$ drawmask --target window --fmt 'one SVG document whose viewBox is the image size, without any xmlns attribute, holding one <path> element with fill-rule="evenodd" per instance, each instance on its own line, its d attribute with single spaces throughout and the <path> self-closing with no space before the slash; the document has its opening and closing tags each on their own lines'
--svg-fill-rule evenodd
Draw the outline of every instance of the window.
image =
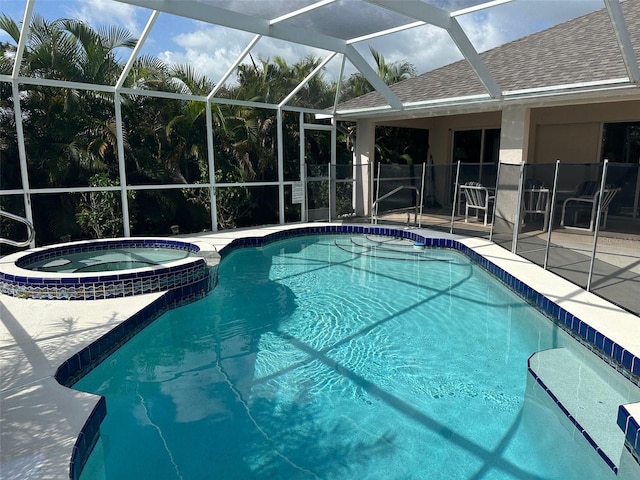
<svg viewBox="0 0 640 480">
<path fill-rule="evenodd" d="M 611 162 L 630 163 L 638 163 L 640 160 L 640 122 L 627 122 L 623 123 L 610 123 L 604 124 L 603 135 L 601 158 L 602 160 L 607 159 Z"/>
<path fill-rule="evenodd" d="M 500 129 L 479 129 L 475 130 L 462 130 L 453 132 L 452 162 L 454 163 L 453 178 L 455 178 L 456 163 L 460 160 L 461 166 L 459 182 L 464 183 L 470 181 L 476 181 L 489 186 L 495 185 L 498 160 L 499 159 Z"/>
<path fill-rule="evenodd" d="M 610 163 L 607 172 L 606 183 L 613 185 L 621 189 L 612 202 L 609 210 L 610 214 L 628 217 L 635 219 L 640 216 L 640 122 L 622 122 L 618 123 L 604 123 L 602 142 L 601 160 L 608 159 Z"/>
</svg>

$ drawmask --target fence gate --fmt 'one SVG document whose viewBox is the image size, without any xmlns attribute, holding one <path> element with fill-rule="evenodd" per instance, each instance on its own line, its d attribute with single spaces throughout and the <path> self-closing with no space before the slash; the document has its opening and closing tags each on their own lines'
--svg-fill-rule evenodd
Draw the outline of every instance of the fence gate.
<svg viewBox="0 0 640 480">
<path fill-rule="evenodd" d="M 335 196 L 335 180 L 332 180 L 332 170 L 331 166 L 335 164 L 335 140 L 336 136 L 334 126 L 328 125 L 302 123 L 300 130 L 301 134 L 300 145 L 300 155 L 302 183 L 306 186 L 306 193 L 302 208 L 302 221 L 331 221 L 335 216 L 335 203 L 331 201 Z M 307 131 L 314 131 L 314 142 L 307 142 Z"/>
</svg>

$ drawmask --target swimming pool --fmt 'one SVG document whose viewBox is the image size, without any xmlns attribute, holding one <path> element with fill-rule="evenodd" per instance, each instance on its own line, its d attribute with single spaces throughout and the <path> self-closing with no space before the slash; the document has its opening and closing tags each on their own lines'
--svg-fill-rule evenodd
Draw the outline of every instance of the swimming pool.
<svg viewBox="0 0 640 480">
<path fill-rule="evenodd" d="M 165 314 L 80 381 L 75 387 L 107 396 L 108 414 L 101 429 L 101 437 L 82 478 L 141 478 L 265 478 L 380 478 L 380 473 L 397 478 L 616 478 L 593 450 L 571 439 L 571 431 L 557 423 L 555 413 L 542 419 L 546 411 L 528 400 L 527 360 L 534 351 L 575 345 L 571 338 L 466 257 L 450 250 L 417 249 L 380 238 L 343 236 L 293 239 L 232 252 L 219 266 L 219 286 L 204 300 Z M 542 420 L 546 425 L 543 442 L 535 430 Z"/>
</svg>

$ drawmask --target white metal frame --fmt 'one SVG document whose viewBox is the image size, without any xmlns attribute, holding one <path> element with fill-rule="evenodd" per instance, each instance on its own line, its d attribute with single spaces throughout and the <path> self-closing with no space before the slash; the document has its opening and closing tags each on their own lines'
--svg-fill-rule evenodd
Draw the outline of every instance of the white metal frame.
<svg viewBox="0 0 640 480">
<path fill-rule="evenodd" d="M 308 221 L 308 182 L 329 181 L 328 216 L 328 221 L 335 217 L 335 206 L 336 184 L 335 174 L 336 158 L 336 137 L 337 135 L 335 122 L 330 125 L 306 123 L 304 121 L 304 115 L 301 111 L 300 116 L 300 168 L 301 170 L 300 177 L 305 186 L 305 192 L 301 218 L 302 221 Z M 331 136 L 331 140 L 330 160 L 327 164 L 327 177 L 322 176 L 318 177 L 308 177 L 307 173 L 306 152 L 306 140 L 305 142 L 306 131 L 329 131 Z"/>
<path fill-rule="evenodd" d="M 142 190 L 162 190 L 192 188 L 196 189 L 205 188 L 211 191 L 211 230 L 217 231 L 216 188 L 242 187 L 279 186 L 279 222 L 283 225 L 285 213 L 284 190 L 285 185 L 293 185 L 296 181 L 284 181 L 282 112 L 285 110 L 316 115 L 327 114 L 324 110 L 302 108 L 287 105 L 300 89 L 320 71 L 336 54 L 331 54 L 308 76 L 278 104 L 269 104 L 220 98 L 214 97 L 218 90 L 239 64 L 260 39 L 262 35 L 256 35 L 237 60 L 229 69 L 208 96 L 202 96 L 127 88 L 123 86 L 125 79 L 160 13 L 157 9 L 153 11 L 116 84 L 112 86 L 20 76 L 19 69 L 29 33 L 30 20 L 33 12 L 35 0 L 27 0 L 20 39 L 11 76 L 0 75 L 0 81 L 10 82 L 12 86 L 22 185 L 21 189 L 0 190 L 0 196 L 23 194 L 26 220 L 32 224 L 34 218 L 30 199 L 33 194 L 75 193 L 106 191 L 120 191 L 123 221 L 123 231 L 125 236 L 131 236 L 130 225 L 128 192 Z M 25 142 L 20 105 L 20 84 L 48 86 L 109 93 L 114 94 L 114 111 L 116 122 L 117 154 L 118 158 L 120 187 L 75 187 L 31 188 L 29 182 Z M 143 95 L 159 98 L 193 101 L 203 101 L 206 109 L 209 179 L 206 183 L 189 184 L 129 185 L 126 172 L 123 136 L 124 132 L 121 110 L 121 98 L 122 94 Z M 278 143 L 278 181 L 241 183 L 224 183 L 215 181 L 215 163 L 213 143 L 213 127 L 211 107 L 215 103 L 237 105 L 277 110 Z M 335 163 L 335 154 L 336 128 L 332 125 L 332 158 Z M 36 241 L 31 239 L 31 246 Z"/>
</svg>

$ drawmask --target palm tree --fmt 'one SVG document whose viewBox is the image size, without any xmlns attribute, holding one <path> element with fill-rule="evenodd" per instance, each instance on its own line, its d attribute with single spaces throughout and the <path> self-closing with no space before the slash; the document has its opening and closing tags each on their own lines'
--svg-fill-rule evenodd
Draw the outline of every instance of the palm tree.
<svg viewBox="0 0 640 480">
<path fill-rule="evenodd" d="M 279 103 L 305 79 L 320 63 L 320 59 L 309 56 L 290 66 L 282 57 L 276 57 L 272 60 L 262 60 L 260 66 L 255 63 L 240 65 L 238 69 L 238 78 L 239 84 L 236 91 L 237 98 L 268 103 Z M 275 141 L 276 111 L 261 109 L 245 109 L 242 115 L 236 115 L 244 129 L 237 145 L 247 152 L 251 152 L 251 163 L 259 178 L 275 179 L 276 174 L 276 153 L 277 146 Z M 331 104 L 335 90 L 335 85 L 325 81 L 321 71 L 306 83 L 290 103 L 311 108 L 323 108 Z M 290 127 L 285 136 L 295 138 L 298 134 L 297 122 L 290 124 L 285 123 L 285 127 Z M 297 158 L 295 153 L 290 157 Z"/>
<path fill-rule="evenodd" d="M 409 152 L 422 151 L 424 140 L 422 133 L 396 127 L 388 127 L 382 126 L 377 128 L 375 148 L 375 154 L 376 162 L 399 163 L 413 164 L 416 160 Z M 388 63 L 380 53 L 371 47 L 371 52 L 377 66 L 377 72 L 380 77 L 388 86 L 415 76 L 417 71 L 413 65 L 407 61 Z M 371 92 L 373 89 L 364 76 L 359 73 L 349 76 L 342 94 L 344 99 L 354 98 Z M 353 137 L 355 130 L 344 131 L 346 141 L 352 145 L 355 141 Z"/>
<path fill-rule="evenodd" d="M 48 177 L 34 178 L 35 186 L 86 184 L 88 177 L 92 172 L 113 170 L 115 159 L 115 125 L 113 95 L 69 88 L 62 89 L 43 86 L 26 86 L 22 105 L 23 111 L 33 113 L 25 116 L 25 131 L 28 135 L 27 144 L 28 161 L 32 164 L 39 163 L 36 171 L 49 173 Z M 137 40 L 121 27 L 101 30 L 95 30 L 83 23 L 73 19 L 60 19 L 49 22 L 39 16 L 33 17 L 21 67 L 22 75 L 109 85 L 115 83 L 122 69 L 116 57 L 116 48 L 133 48 Z M 19 27 L 14 21 L 3 15 L 0 19 L 0 27 L 17 43 L 19 39 Z"/>
<path fill-rule="evenodd" d="M 100 182 L 111 185 L 118 179 L 114 95 L 80 89 L 27 85 L 21 100 L 26 135 L 30 182 L 33 187 L 91 185 L 99 175 Z M 175 100 L 141 95 L 126 94 L 121 96 L 124 127 L 125 156 L 128 181 L 134 184 L 176 183 L 181 184 L 205 182 L 208 178 L 205 103 L 200 101 Z M 22 75 L 87 83 L 114 85 L 121 74 L 123 66 L 116 55 L 118 48 L 132 48 L 136 41 L 126 30 L 116 27 L 97 30 L 77 20 L 61 19 L 51 21 L 35 16 L 32 22 L 21 67 Z M 225 183 L 277 179 L 276 111 L 237 105 L 213 104 L 216 179 Z M 290 66 L 282 57 L 238 67 L 238 85 L 224 89 L 224 95 L 238 99 L 278 103 L 318 66 L 320 60 L 308 57 Z M 134 63 L 124 86 L 207 96 L 214 84 L 187 66 L 168 66 L 155 57 L 142 57 Z M 175 205 L 187 201 L 200 206 L 209 206 L 208 190 L 200 190 L 197 195 L 185 189 L 153 193 L 141 192 L 136 198 L 136 208 L 145 211 L 146 218 L 141 218 L 152 232 L 154 223 L 167 222 L 181 210 Z M 270 210 L 277 211 L 275 199 L 267 198 L 275 189 L 221 189 L 218 193 L 218 211 L 227 213 L 221 224 L 230 225 L 240 216 L 252 224 L 260 206 L 269 205 Z M 326 82 L 321 72 L 307 83 L 292 102 L 302 106 L 321 107 L 330 105 L 336 86 Z M 0 72 L 10 73 L 20 30 L 16 22 L 0 14 L 0 28 L 9 34 L 14 43 L 0 44 Z M 2 84 L 0 131 L 14 131 L 11 89 Z M 297 136 L 297 121 L 285 122 L 286 158 L 298 159 L 294 140 Z M 80 201 L 61 195 L 57 201 L 73 202 L 64 209 L 77 209 Z M 16 148 L 2 150 L 12 155 L 11 163 L 18 164 Z M 61 204 L 40 212 L 63 210 Z M 67 221 L 55 220 L 57 224 L 70 228 Z M 56 240 L 60 232 L 53 231 L 49 240 Z M 95 202 L 84 201 L 84 211 Z M 41 224 L 47 221 L 44 217 L 35 221 Z"/>
<path fill-rule="evenodd" d="M 114 95 L 71 88 L 60 88 L 38 85 L 27 85 L 22 88 L 21 105 L 23 116 L 26 150 L 31 186 L 36 187 L 89 185 L 89 177 L 98 172 L 106 172 L 112 179 L 117 177 Z M 136 39 L 121 27 L 101 30 L 95 30 L 83 23 L 70 19 L 46 20 L 39 16 L 33 16 L 20 69 L 23 76 L 101 84 L 114 84 L 123 68 L 116 55 L 117 48 L 130 48 L 135 45 Z M 45 242 L 55 240 L 62 234 L 80 234 L 78 225 L 63 219 L 58 213 L 74 209 L 78 200 L 70 196 L 59 195 L 47 198 L 48 208 L 34 211 L 40 234 L 39 240 Z M 1 68 L 5 71 L 8 66 L 7 58 L 12 58 L 19 40 L 20 30 L 17 23 L 5 15 L 0 15 L 0 28 L 7 33 L 14 43 L 3 44 Z M 13 115 L 13 98 L 3 93 L 3 107 Z"/>
<path fill-rule="evenodd" d="M 391 85 L 415 76 L 416 72 L 415 66 L 408 61 L 388 63 L 380 53 L 371 47 L 370 50 L 376 63 L 378 76 L 383 80 L 386 85 Z M 361 73 L 355 73 L 350 76 L 345 85 L 342 92 L 343 99 L 348 99 L 357 97 L 373 91 L 373 88 Z"/>
</svg>

